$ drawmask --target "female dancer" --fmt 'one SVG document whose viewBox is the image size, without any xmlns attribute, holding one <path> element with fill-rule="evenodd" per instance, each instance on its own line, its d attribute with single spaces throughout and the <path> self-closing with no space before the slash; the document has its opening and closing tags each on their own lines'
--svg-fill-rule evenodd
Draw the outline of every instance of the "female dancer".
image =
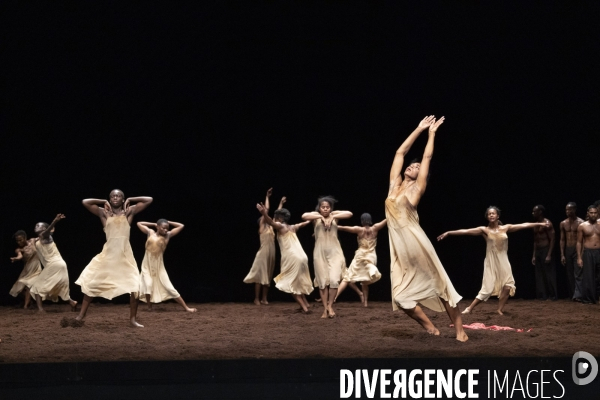
<svg viewBox="0 0 600 400">
<path fill-rule="evenodd" d="M 261 216 L 259 220 L 259 235 L 261 244 L 250 271 L 243 281 L 245 283 L 255 283 L 255 296 L 254 305 L 268 305 L 267 297 L 268 291 L 273 274 L 275 263 L 275 235 L 272 227 L 266 223 L 264 217 Z M 269 199 L 272 193 L 272 187 L 267 191 L 264 205 L 268 212 L 270 205 Z M 282 197 L 278 209 L 279 211 L 286 201 L 286 197 Z M 262 300 L 259 299 L 262 286 Z"/>
<path fill-rule="evenodd" d="M 137 226 L 143 233 L 147 234 L 146 251 L 142 262 L 140 278 L 140 300 L 147 302 L 149 311 L 152 311 L 152 303 L 158 303 L 172 298 L 188 312 L 197 312 L 196 308 L 189 308 L 171 283 L 165 268 L 163 260 L 163 255 L 167 245 L 172 237 L 180 233 L 184 226 L 183 224 L 166 220 L 167 219 L 159 219 L 157 223 L 143 222 L 138 222 Z M 175 228 L 169 230 L 170 225 Z"/>
<path fill-rule="evenodd" d="M 59 296 L 62 300 L 70 302 L 72 312 L 76 310 L 77 302 L 70 298 L 68 270 L 66 264 L 58 250 L 51 234 L 54 230 L 55 225 L 61 220 L 66 217 L 62 214 L 58 214 L 50 225 L 43 222 L 36 224 L 35 229 L 35 233 L 39 236 L 35 242 L 35 248 L 39 258 L 44 266 L 43 270 L 35 280 L 30 288 L 30 292 L 35 298 L 39 312 L 44 312 L 42 301 L 47 299 L 57 303 Z"/>
<path fill-rule="evenodd" d="M 385 219 L 377 224 L 373 224 L 371 214 L 365 213 L 361 215 L 361 226 L 347 227 L 349 226 L 338 226 L 338 230 L 357 234 L 357 238 L 359 247 L 350 266 L 344 275 L 343 280 L 340 284 L 335 301 L 348 285 L 359 295 L 364 306 L 367 307 L 369 289 L 369 285 L 376 282 L 381 278 L 381 274 L 376 266 L 377 262 L 377 256 L 375 250 L 377 242 L 377 235 L 379 230 L 386 226 L 387 222 Z M 361 282 L 362 291 L 358 289 L 355 282 Z"/>
<path fill-rule="evenodd" d="M 509 297 L 514 295 L 516 289 L 510 263 L 507 256 L 508 242 L 507 233 L 538 226 L 548 226 L 547 222 L 535 223 L 512 224 L 502 225 L 499 220 L 500 214 L 500 209 L 494 206 L 490 206 L 486 211 L 486 217 L 488 221 L 488 225 L 469 229 L 464 229 L 446 232 L 439 236 L 436 240 L 441 241 L 449 235 L 461 235 L 484 236 L 487 243 L 482 286 L 478 294 L 469 307 L 467 307 L 461 314 L 470 314 L 477 305 L 482 301 L 487 301 L 490 296 L 498 296 L 499 298 L 497 313 L 503 316 L 503 309 Z"/>
<path fill-rule="evenodd" d="M 281 253 L 281 267 L 280 274 L 274 278 L 276 288 L 284 292 L 291 294 L 301 307 L 304 313 L 309 313 L 309 304 L 305 297 L 313 291 L 312 284 L 308 267 L 308 259 L 297 237 L 296 232 L 301 228 L 309 224 L 308 221 L 293 225 L 287 225 L 291 215 L 287 209 L 283 208 L 276 210 L 274 214 L 274 219 L 270 218 L 264 205 L 257 204 L 257 209 L 263 215 L 264 221 L 277 231 L 277 237 Z"/>
<path fill-rule="evenodd" d="M 33 282 L 39 275 L 42 271 L 41 264 L 35 248 L 35 240 L 33 239 L 28 240 L 26 232 L 22 230 L 18 230 L 13 236 L 17 244 L 16 257 L 11 257 L 11 263 L 22 259 L 24 262 L 24 267 L 16 282 L 11 289 L 9 293 L 14 297 L 17 297 L 19 293 L 23 292 L 25 301 L 24 308 L 28 309 L 31 300 L 30 289 Z"/>
<path fill-rule="evenodd" d="M 400 308 L 408 315 L 419 323 L 430 334 L 439 335 L 439 331 L 423 312 L 418 303 L 438 312 L 446 310 L 456 329 L 456 339 L 465 342 L 468 338 L 462 327 L 461 315 L 457 305 L 461 298 L 455 290 L 431 243 L 420 226 L 416 208 L 426 189 L 430 163 L 433 152 L 435 133 L 444 120 L 444 116 L 436 122 L 434 115 L 422 120 L 397 151 L 391 168 L 389 192 L 385 204 L 390 243 L 393 310 Z M 404 172 L 404 181 L 400 173 L 405 156 L 418 136 L 429 127 L 429 135 L 422 162 L 411 162 Z"/>
<path fill-rule="evenodd" d="M 99 199 L 85 199 L 82 203 L 91 213 L 99 217 L 104 228 L 107 240 L 100 254 L 94 257 L 82 272 L 76 283 L 81 286 L 84 297 L 80 313 L 76 319 L 83 320 L 93 297 L 103 297 L 109 300 L 117 296 L 128 293 L 130 294 L 130 325 L 134 327 L 144 327 L 136 321 L 138 302 L 137 298 L 139 290 L 139 271 L 129 242 L 130 228 L 134 215 L 145 209 L 152 201 L 152 197 L 135 197 L 126 199 L 122 190 L 114 189 L 109 196 L 110 201 Z M 130 206 L 131 202 L 138 203 Z"/>
<path fill-rule="evenodd" d="M 334 204 L 338 201 L 331 196 L 325 196 L 318 199 L 317 211 L 302 214 L 302 219 L 314 222 L 315 246 L 313 254 L 315 275 L 314 283 L 315 287 L 319 287 L 321 298 L 324 308 L 321 318 L 334 318 L 336 315 L 333 308 L 333 304 L 337 294 L 338 288 L 346 268 L 345 258 L 337 236 L 337 219 L 346 219 L 352 217 L 352 213 L 348 211 L 333 211 Z"/>
</svg>

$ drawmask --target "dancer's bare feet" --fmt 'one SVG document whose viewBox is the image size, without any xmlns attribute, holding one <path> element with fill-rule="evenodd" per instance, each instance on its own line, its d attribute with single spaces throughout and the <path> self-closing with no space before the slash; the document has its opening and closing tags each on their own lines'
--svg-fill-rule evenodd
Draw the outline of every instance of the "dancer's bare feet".
<svg viewBox="0 0 600 400">
<path fill-rule="evenodd" d="M 365 303 L 365 299 L 364 294 L 360 293 L 362 294 L 359 294 L 362 305 L 363 304 Z"/>
<path fill-rule="evenodd" d="M 84 318 L 80 315 L 79 314 L 76 318 L 75 316 L 75 320 L 80 321 L 84 320 L 82 319 Z"/>
<path fill-rule="evenodd" d="M 264 305 L 268 305 L 269 304 L 267 300 L 262 300 L 261 299 L 260 304 Z"/>
<path fill-rule="evenodd" d="M 136 319 L 131 319 L 130 322 L 130 326 L 137 328 L 142 328 L 145 327 L 134 320 Z"/>
<path fill-rule="evenodd" d="M 496 310 L 496 314 L 497 313 L 500 315 L 504 315 L 502 311 L 500 310 Z"/>
<path fill-rule="evenodd" d="M 70 300 L 69 302 L 71 307 L 71 311 L 74 312 L 78 311 L 77 310 L 77 306 L 78 302 L 73 300 Z"/>
<path fill-rule="evenodd" d="M 331 306 L 330 308 L 329 306 L 328 310 L 327 310 L 329 315 L 327 316 L 330 318 L 335 318 L 336 316 L 336 314 Z"/>
<path fill-rule="evenodd" d="M 191 313 L 196 312 L 197 312 L 197 309 L 195 308 L 188 308 L 190 307 L 186 308 L 187 313 L 188 312 L 193 312 Z"/>
<path fill-rule="evenodd" d="M 469 307 L 465 308 L 462 312 L 462 314 L 470 314 L 472 313 L 472 309 Z"/>
<path fill-rule="evenodd" d="M 315 302 L 322 302 L 322 299 L 320 298 L 316 299 L 315 298 Z"/>
<path fill-rule="evenodd" d="M 437 328 L 433 327 L 428 329 L 427 328 L 427 333 L 431 335 L 439 336 L 440 334 L 439 330 Z"/>
<path fill-rule="evenodd" d="M 329 318 L 328 317 L 328 312 L 326 308 L 323 312 L 322 316 L 320 317 L 323 319 Z"/>
<path fill-rule="evenodd" d="M 467 334 L 463 331 L 462 333 L 457 333 L 457 337 L 456 338 L 458 341 L 465 342 L 469 339 L 468 338 Z"/>
<path fill-rule="evenodd" d="M 261 302 L 257 299 L 256 298 L 253 302 L 255 305 L 260 306 L 261 304 Z"/>
</svg>

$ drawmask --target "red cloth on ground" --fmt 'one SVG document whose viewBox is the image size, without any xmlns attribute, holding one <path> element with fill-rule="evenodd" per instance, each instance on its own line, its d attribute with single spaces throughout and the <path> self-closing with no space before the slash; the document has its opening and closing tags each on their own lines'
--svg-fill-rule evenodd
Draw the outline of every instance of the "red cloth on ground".
<svg viewBox="0 0 600 400">
<path fill-rule="evenodd" d="M 473 323 L 471 324 L 463 324 L 463 328 L 477 330 L 484 330 L 505 331 L 528 332 L 532 331 L 532 328 L 526 329 L 528 330 L 523 329 L 519 329 L 503 326 L 494 325 L 490 326 L 486 326 L 485 324 L 481 323 Z M 452 325 L 451 323 L 450 327 L 454 327 L 453 323 Z"/>
</svg>

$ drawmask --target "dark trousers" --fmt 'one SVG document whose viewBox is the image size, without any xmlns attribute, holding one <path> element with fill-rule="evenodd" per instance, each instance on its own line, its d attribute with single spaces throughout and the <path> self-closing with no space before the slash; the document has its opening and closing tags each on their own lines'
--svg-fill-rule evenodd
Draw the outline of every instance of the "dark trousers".
<svg viewBox="0 0 600 400">
<path fill-rule="evenodd" d="M 581 296 L 580 298 L 583 303 L 597 303 L 600 292 L 600 249 L 586 249 L 584 248 L 582 256 L 583 264 L 581 286 Z"/>
<path fill-rule="evenodd" d="M 569 298 L 575 298 L 574 296 L 576 284 L 576 274 L 578 273 L 577 260 L 576 247 L 566 247 L 564 251 L 565 261 L 565 265 L 567 277 L 567 282 L 569 293 Z M 581 279 L 579 279 L 579 286 L 581 283 Z"/>
<path fill-rule="evenodd" d="M 540 248 L 536 248 L 535 257 L 535 267 L 536 289 L 536 298 L 545 300 L 549 298 L 554 300 L 557 299 L 557 293 L 556 274 L 554 260 L 552 260 L 547 265 L 545 261 L 549 251 L 549 247 L 542 247 Z"/>
</svg>

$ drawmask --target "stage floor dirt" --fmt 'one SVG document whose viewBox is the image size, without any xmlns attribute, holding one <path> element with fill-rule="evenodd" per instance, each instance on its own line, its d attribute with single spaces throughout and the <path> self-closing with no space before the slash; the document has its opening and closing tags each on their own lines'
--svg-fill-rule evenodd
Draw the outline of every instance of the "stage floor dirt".
<svg viewBox="0 0 600 400">
<path fill-rule="evenodd" d="M 402 312 L 392 312 L 390 302 L 372 302 L 366 310 L 357 302 L 339 302 L 336 308 L 338 317 L 334 319 L 320 319 L 322 307 L 319 303 L 311 303 L 313 314 L 305 315 L 298 312 L 296 303 L 274 302 L 266 306 L 237 303 L 217 303 L 189 304 L 199 309 L 197 313 L 187 313 L 174 303 L 155 305 L 155 311 L 149 313 L 141 303 L 138 319 L 146 328 L 138 329 L 128 327 L 128 305 L 92 303 L 83 327 L 61 326 L 61 320 L 75 316 L 66 304 L 47 304 L 46 313 L 0 306 L 0 363 L 26 363 L 108 361 L 274 358 L 283 359 L 316 358 L 477 357 L 569 357 L 579 349 L 600 356 L 600 306 L 580 304 L 564 300 L 549 302 L 516 299 L 509 301 L 504 317 L 495 314 L 497 299 L 481 304 L 473 315 L 463 316 L 464 323 L 480 322 L 489 325 L 499 325 L 532 330 L 528 332 L 467 330 L 470 339 L 466 344 L 456 341 L 446 313 L 426 312 L 442 333 L 439 337 L 430 336 Z M 463 310 L 468 303 L 462 300 L 460 306 Z"/>
</svg>

